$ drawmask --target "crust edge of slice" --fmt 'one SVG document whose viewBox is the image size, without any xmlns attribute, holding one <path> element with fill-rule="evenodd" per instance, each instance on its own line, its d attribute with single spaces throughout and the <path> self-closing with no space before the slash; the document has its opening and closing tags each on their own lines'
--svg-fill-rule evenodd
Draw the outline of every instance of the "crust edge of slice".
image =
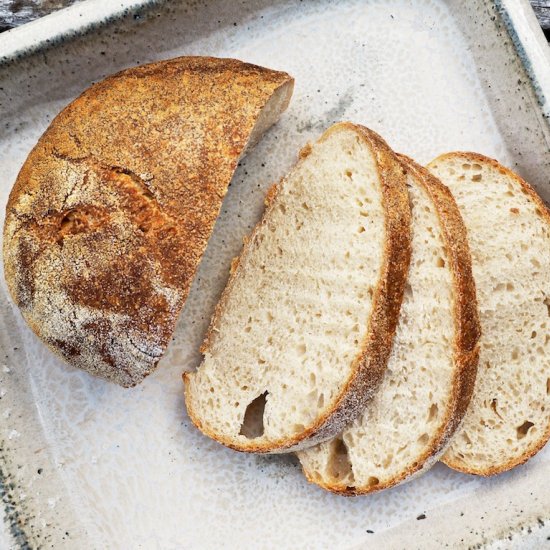
<svg viewBox="0 0 550 550">
<path fill-rule="evenodd" d="M 385 211 L 385 243 L 380 278 L 373 299 L 373 304 L 362 354 L 355 359 L 353 371 L 341 391 L 336 403 L 303 432 L 265 444 L 258 444 L 251 440 L 250 444 L 242 445 L 235 442 L 234 438 L 216 434 L 203 423 L 194 410 L 189 397 L 190 373 L 183 373 L 185 399 L 188 415 L 195 426 L 206 435 L 224 445 L 238 451 L 259 453 L 290 452 L 311 446 L 335 435 L 358 416 L 382 380 L 397 324 L 409 266 L 411 252 L 410 213 L 404 170 L 396 155 L 379 135 L 365 127 L 348 122 L 341 122 L 330 127 L 320 138 L 320 142 L 341 129 L 352 130 L 367 143 L 373 154 L 379 171 L 383 207 Z M 238 258 L 233 264 L 229 280 L 216 307 L 201 352 L 205 352 L 234 281 L 242 267 Z M 260 221 L 246 240 L 239 259 L 246 251 L 248 245 L 270 211 L 277 192 L 276 187 L 268 192 L 265 210 Z M 306 146 L 300 153 L 298 163 L 308 156 L 310 147 Z"/>
<path fill-rule="evenodd" d="M 458 151 L 452 151 L 440 155 L 427 164 L 428 169 L 434 164 L 448 157 L 454 157 L 461 158 L 470 162 L 486 163 L 512 179 L 518 184 L 535 203 L 539 208 L 541 212 L 541 216 L 550 226 L 550 210 L 549 208 L 531 185 L 517 174 L 494 159 L 476 152 Z M 443 455 L 441 460 L 445 465 L 454 470 L 462 473 L 471 474 L 488 477 L 508 471 L 515 467 L 523 464 L 538 453 L 546 444 L 550 439 L 550 420 L 546 430 L 533 446 L 520 456 L 504 463 L 499 466 L 495 466 L 488 468 L 467 468 L 462 465 Z"/>
</svg>

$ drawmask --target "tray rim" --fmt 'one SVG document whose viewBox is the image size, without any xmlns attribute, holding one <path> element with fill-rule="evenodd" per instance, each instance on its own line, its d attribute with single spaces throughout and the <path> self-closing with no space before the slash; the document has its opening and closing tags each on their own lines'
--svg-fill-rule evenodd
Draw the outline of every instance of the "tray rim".
<svg viewBox="0 0 550 550">
<path fill-rule="evenodd" d="M 112 24 L 125 17 L 132 15 L 139 18 L 140 11 L 167 3 L 168 0 L 119 0 L 115 3 L 110 0 L 85 0 L 26 24 L 0 34 L 0 66 L 13 65 L 33 54 L 56 47 L 66 42 Z M 485 4 L 494 6 L 501 17 L 519 59 L 529 79 L 545 124 L 550 130 L 550 47 L 528 0 L 479 0 Z M 520 527 L 511 525 L 485 544 L 492 545 L 506 540 L 508 534 L 519 536 L 526 542 L 530 533 L 524 531 L 530 524 L 526 523 Z M 10 525 L 6 520 L 9 503 L 3 500 L 2 509 L 5 515 L 4 522 L 7 538 L 6 542 L 12 542 L 10 535 L 15 538 L 14 542 L 26 547 L 25 529 L 21 529 L 16 533 L 9 533 Z M 5 490 L 2 474 L 0 477 L 0 495 L 5 495 Z M 550 520 L 550 511 L 545 511 L 541 514 L 545 519 Z M 4 534 L 0 528 L 0 544 Z M 451 5 L 455 0 L 447 0 Z M 365 546 L 361 543 L 358 548 Z"/>
</svg>

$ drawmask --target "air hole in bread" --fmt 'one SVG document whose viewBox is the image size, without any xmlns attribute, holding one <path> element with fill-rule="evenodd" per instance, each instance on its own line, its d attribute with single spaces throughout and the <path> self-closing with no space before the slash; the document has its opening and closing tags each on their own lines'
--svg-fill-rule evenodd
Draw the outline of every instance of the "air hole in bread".
<svg viewBox="0 0 550 550">
<path fill-rule="evenodd" d="M 464 163 L 462 166 L 463 169 L 465 170 L 469 170 L 471 167 L 471 165 L 467 163 Z"/>
<path fill-rule="evenodd" d="M 472 445 L 472 442 L 470 438 L 466 432 L 462 432 L 460 435 L 467 445 Z"/>
<path fill-rule="evenodd" d="M 349 169 L 345 171 L 345 176 L 351 179 L 353 174 L 351 170 L 349 170 Z"/>
<path fill-rule="evenodd" d="M 502 417 L 499 413 L 497 409 L 498 402 L 496 398 L 492 398 L 490 406 L 493 411 L 495 415 L 502 419 Z"/>
<path fill-rule="evenodd" d="M 534 426 L 534 423 L 533 423 L 529 421 L 525 421 L 523 424 L 516 428 L 517 439 L 520 440 L 524 438 L 527 434 L 530 429 Z"/>
<path fill-rule="evenodd" d="M 302 208 L 306 210 L 309 210 L 310 209 L 309 205 L 305 202 L 302 203 Z"/>
<path fill-rule="evenodd" d="M 244 328 L 244 332 L 247 333 L 251 332 L 251 326 L 247 326 Z"/>
<path fill-rule="evenodd" d="M 426 445 L 429 441 L 430 438 L 428 434 L 427 433 L 423 433 L 418 439 L 418 443 L 422 445 Z"/>
<path fill-rule="evenodd" d="M 367 481 L 366 485 L 369 487 L 373 487 L 379 485 L 380 481 L 379 478 L 378 478 L 374 476 L 370 476 L 367 480 Z"/>
<path fill-rule="evenodd" d="M 519 356 L 519 353 L 517 349 L 514 349 L 511 354 L 511 358 L 514 360 L 517 360 Z"/>
<path fill-rule="evenodd" d="M 478 182 L 482 180 L 482 175 L 480 174 L 476 174 L 472 176 L 471 180 L 474 182 Z"/>
<path fill-rule="evenodd" d="M 511 291 L 514 290 L 514 284 L 510 282 L 506 283 L 506 289 L 507 291 Z"/>
<path fill-rule="evenodd" d="M 541 267 L 541 265 L 539 261 L 535 258 L 531 258 L 530 261 L 533 266 L 538 269 L 542 268 Z"/>
<path fill-rule="evenodd" d="M 306 354 L 307 348 L 305 344 L 306 343 L 299 343 L 301 344 L 297 345 L 296 350 L 298 356 L 302 356 Z"/>
<path fill-rule="evenodd" d="M 244 417 L 239 434 L 244 436 L 250 439 L 254 439 L 263 436 L 264 432 L 264 414 L 268 392 L 266 391 L 253 400 L 247 407 L 245 411 Z"/>
<path fill-rule="evenodd" d="M 439 409 L 437 403 L 433 403 L 430 407 L 427 420 L 429 422 L 431 422 L 437 419 L 439 413 Z"/>
<path fill-rule="evenodd" d="M 545 298 L 543 301 L 544 305 L 546 305 L 547 309 L 548 316 L 550 317 L 550 298 L 546 297 Z"/>
<path fill-rule="evenodd" d="M 366 230 L 364 226 L 360 226 L 358 230 L 358 233 L 362 233 L 366 231 Z"/>
<path fill-rule="evenodd" d="M 550 395 L 550 378 L 547 378 L 546 383 L 546 391 L 547 395 Z"/>
<path fill-rule="evenodd" d="M 446 264 L 445 265 L 445 261 L 442 257 L 438 257 L 436 262 L 436 266 L 440 268 L 444 268 Z"/>
<path fill-rule="evenodd" d="M 393 461 L 393 454 L 389 453 L 385 458 L 382 464 L 383 469 L 384 468 L 388 468 L 391 464 Z"/>
<path fill-rule="evenodd" d="M 347 446 L 341 437 L 338 437 L 331 441 L 330 456 L 328 467 L 329 474 L 333 479 L 340 480 L 346 480 L 346 482 L 354 482 L 354 477 L 348 452 Z"/>
<path fill-rule="evenodd" d="M 361 211 L 360 214 L 363 217 L 368 217 L 369 215 L 367 211 Z"/>
</svg>

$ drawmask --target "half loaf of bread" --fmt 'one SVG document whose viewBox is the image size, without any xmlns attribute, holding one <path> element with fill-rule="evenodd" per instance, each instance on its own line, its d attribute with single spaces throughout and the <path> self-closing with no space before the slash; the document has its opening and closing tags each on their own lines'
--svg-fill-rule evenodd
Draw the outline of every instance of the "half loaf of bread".
<svg viewBox="0 0 550 550">
<path fill-rule="evenodd" d="M 464 415 L 474 387 L 478 353 L 479 324 L 466 230 L 451 193 L 435 177 L 409 159 L 401 157 L 408 172 L 408 188 L 412 211 L 412 254 L 410 270 L 391 356 L 380 389 L 360 417 L 334 439 L 297 453 L 308 480 L 334 492 L 351 495 L 374 492 L 396 485 L 429 468 L 445 448 Z"/>
<path fill-rule="evenodd" d="M 308 446 L 335 435 L 361 412 L 382 379 L 395 330 L 410 258 L 410 215 L 404 170 L 398 159 L 379 136 L 363 127 L 344 122 L 329 128 L 317 143 L 303 151 L 297 166 L 270 192 L 265 214 L 247 242 L 215 312 L 208 335 L 203 346 L 204 359 L 197 372 L 184 375 L 187 410 L 193 422 L 205 434 L 234 449 L 252 452 L 282 452 Z"/>
<path fill-rule="evenodd" d="M 4 230 L 4 267 L 9 290 L 30 327 L 49 347 L 73 365 L 125 386 L 134 386 L 155 368 L 169 341 L 239 158 L 278 118 L 290 101 L 294 80 L 287 74 L 229 59 L 185 57 L 124 70 L 89 88 L 55 118 L 27 159 L 10 194 Z"/>
<path fill-rule="evenodd" d="M 540 450 L 550 437 L 550 214 L 542 200 L 530 186 L 518 176 L 495 161 L 475 153 L 448 153 L 430 162 L 429 169 L 450 188 L 460 209 L 468 231 L 479 304 L 482 333 L 478 374 L 473 396 L 462 426 L 453 439 L 443 459 L 450 467 L 464 472 L 483 475 L 497 474 L 524 462 Z"/>
</svg>

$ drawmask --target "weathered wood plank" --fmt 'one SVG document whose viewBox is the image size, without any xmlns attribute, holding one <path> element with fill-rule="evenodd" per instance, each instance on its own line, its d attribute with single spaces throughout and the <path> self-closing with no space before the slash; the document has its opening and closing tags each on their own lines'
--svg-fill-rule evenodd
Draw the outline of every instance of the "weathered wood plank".
<svg viewBox="0 0 550 550">
<path fill-rule="evenodd" d="M 8 29 L 25 23 L 43 16 L 56 10 L 67 6 L 81 0 L 0 0 L 0 31 Z M 550 0 L 530 0 L 532 6 L 543 29 L 550 29 Z"/>
<path fill-rule="evenodd" d="M 550 0 L 530 0 L 532 6 L 543 29 L 550 29 Z"/>
<path fill-rule="evenodd" d="M 0 0 L 0 27 L 5 30 L 28 22 L 70 5 L 81 0 Z"/>
</svg>

